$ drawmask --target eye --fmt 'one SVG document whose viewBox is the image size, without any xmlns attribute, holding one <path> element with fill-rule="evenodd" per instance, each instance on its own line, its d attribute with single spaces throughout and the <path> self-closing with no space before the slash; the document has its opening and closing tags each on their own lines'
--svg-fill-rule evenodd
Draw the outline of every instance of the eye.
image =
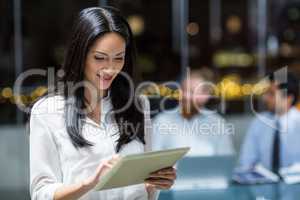
<svg viewBox="0 0 300 200">
<path fill-rule="evenodd" d="M 124 57 L 116 57 L 115 60 L 119 61 L 123 61 L 124 59 Z"/>
<path fill-rule="evenodd" d="M 102 61 L 106 59 L 103 57 L 97 56 L 94 57 L 96 61 L 97 60 Z"/>
</svg>

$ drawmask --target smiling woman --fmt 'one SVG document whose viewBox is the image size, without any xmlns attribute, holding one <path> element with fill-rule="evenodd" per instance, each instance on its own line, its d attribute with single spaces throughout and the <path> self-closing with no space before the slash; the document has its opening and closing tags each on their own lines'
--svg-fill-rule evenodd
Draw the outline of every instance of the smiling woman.
<svg viewBox="0 0 300 200">
<path fill-rule="evenodd" d="M 63 67 L 64 75 L 55 88 L 54 92 L 50 92 L 35 103 L 32 108 L 30 119 L 30 191 L 32 200 L 43 199 L 55 200 L 76 199 L 96 200 L 121 199 L 156 199 L 156 189 L 167 189 L 172 186 L 177 173 L 172 167 L 160 170 L 151 174 L 144 184 L 97 192 L 92 189 L 100 181 L 103 174 L 107 173 L 118 160 L 120 155 L 140 153 L 150 149 L 149 142 L 151 134 L 149 127 L 150 120 L 149 101 L 143 96 L 136 97 L 132 86 L 133 82 L 135 55 L 131 30 L 125 19 L 114 8 L 104 8 L 94 7 L 81 10 L 75 23 L 70 43 L 66 51 L 65 61 Z"/>
</svg>

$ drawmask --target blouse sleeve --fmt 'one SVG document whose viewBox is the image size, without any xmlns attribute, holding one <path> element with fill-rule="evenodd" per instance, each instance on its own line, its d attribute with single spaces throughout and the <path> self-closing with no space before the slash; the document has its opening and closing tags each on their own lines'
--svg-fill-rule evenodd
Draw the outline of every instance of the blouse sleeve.
<svg viewBox="0 0 300 200">
<path fill-rule="evenodd" d="M 33 107 L 30 118 L 30 194 L 32 200 L 51 200 L 54 198 L 54 194 L 57 188 L 62 186 L 62 176 L 59 157 L 57 146 L 52 135 L 47 123 L 47 113 L 38 113 L 36 108 Z"/>
<path fill-rule="evenodd" d="M 142 95 L 141 97 L 142 99 L 144 111 L 144 116 L 145 122 L 144 120 L 145 126 L 145 143 L 146 141 L 145 148 L 145 152 L 153 150 L 152 149 L 152 138 L 153 130 L 152 123 L 150 115 L 151 112 L 149 100 L 145 95 Z M 148 199 L 151 200 L 157 200 L 159 196 L 159 190 L 154 190 L 150 195 L 149 193 Z"/>
</svg>

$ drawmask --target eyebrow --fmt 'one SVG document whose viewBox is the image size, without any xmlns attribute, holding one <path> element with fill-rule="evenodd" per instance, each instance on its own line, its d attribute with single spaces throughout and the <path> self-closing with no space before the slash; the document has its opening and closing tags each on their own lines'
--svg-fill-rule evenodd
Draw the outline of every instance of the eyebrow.
<svg viewBox="0 0 300 200">
<path fill-rule="evenodd" d="M 93 52 L 102 54 L 108 56 L 109 56 L 109 55 L 103 52 L 99 51 L 93 51 Z M 116 56 L 120 55 L 126 52 L 124 51 L 122 51 L 114 55 Z"/>
</svg>

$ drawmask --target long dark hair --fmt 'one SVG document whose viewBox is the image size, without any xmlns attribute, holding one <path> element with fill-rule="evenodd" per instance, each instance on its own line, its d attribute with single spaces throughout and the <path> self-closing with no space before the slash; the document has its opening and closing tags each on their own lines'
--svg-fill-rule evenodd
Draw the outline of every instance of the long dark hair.
<svg viewBox="0 0 300 200">
<path fill-rule="evenodd" d="M 84 88 L 79 88 L 71 95 L 68 94 L 68 82 L 77 83 L 84 80 L 84 72 L 85 62 L 89 49 L 96 39 L 100 37 L 106 33 L 113 32 L 120 34 L 126 41 L 126 48 L 125 63 L 122 71 L 128 75 L 133 79 L 135 78 L 135 58 L 136 56 L 132 32 L 126 20 L 120 15 L 119 11 L 111 7 L 94 7 L 90 8 L 87 8 L 81 11 L 78 16 L 73 27 L 73 30 L 69 45 L 66 52 L 63 68 L 65 74 L 62 79 L 64 87 L 63 90 L 63 95 L 66 101 L 65 108 L 65 119 L 67 132 L 74 146 L 77 148 L 92 146 L 93 144 L 86 140 L 81 133 L 82 131 L 82 127 L 81 120 L 86 116 L 77 110 L 85 108 L 84 99 Z M 135 139 L 136 139 L 145 144 L 144 135 L 144 116 L 132 100 L 129 107 L 121 112 L 115 112 L 114 117 L 119 129 L 119 137 L 117 142 L 116 151 L 119 152 L 124 145 Z M 114 80 L 110 88 L 110 94 L 113 110 L 113 111 L 118 110 L 126 105 L 131 96 L 130 85 L 128 80 L 123 76 L 118 74 Z M 136 133 L 130 133 L 126 128 L 125 123 L 133 125 L 137 129 Z M 140 107 L 141 103 L 142 102 L 138 102 Z"/>
</svg>

